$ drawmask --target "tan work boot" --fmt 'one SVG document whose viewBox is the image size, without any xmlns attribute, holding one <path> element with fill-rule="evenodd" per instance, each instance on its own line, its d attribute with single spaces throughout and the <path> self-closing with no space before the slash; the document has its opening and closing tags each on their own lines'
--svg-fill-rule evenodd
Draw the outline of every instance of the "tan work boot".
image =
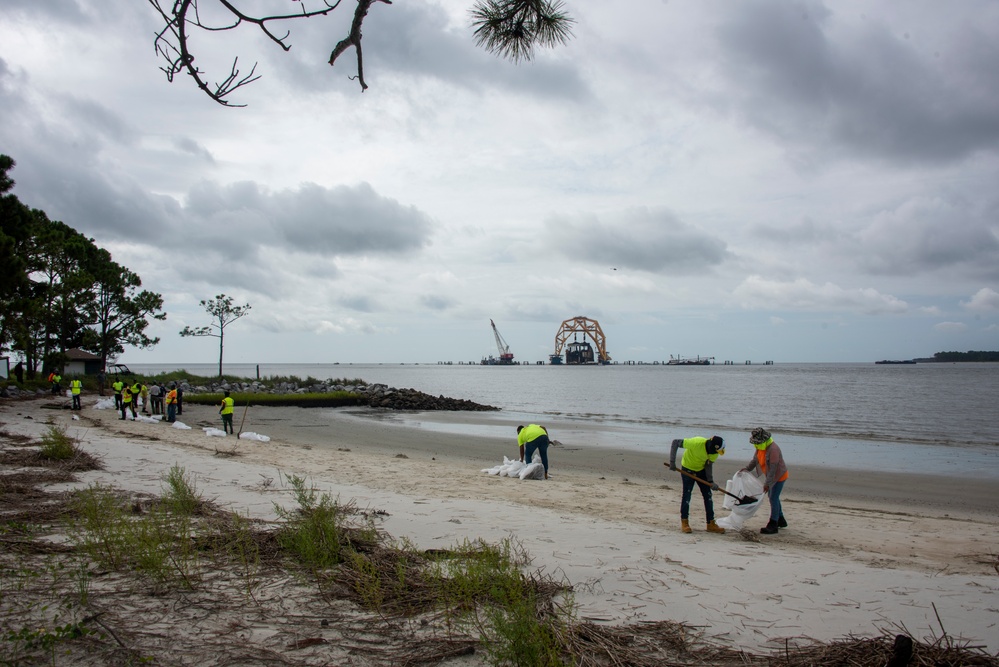
<svg viewBox="0 0 999 667">
<path fill-rule="evenodd" d="M 717 525 L 715 521 L 710 521 L 712 522 L 708 522 L 706 528 L 707 532 L 711 532 L 721 534 L 725 534 L 725 529 Z"/>
<path fill-rule="evenodd" d="M 683 533 L 692 533 L 692 530 L 687 519 L 681 519 L 681 529 Z"/>
</svg>

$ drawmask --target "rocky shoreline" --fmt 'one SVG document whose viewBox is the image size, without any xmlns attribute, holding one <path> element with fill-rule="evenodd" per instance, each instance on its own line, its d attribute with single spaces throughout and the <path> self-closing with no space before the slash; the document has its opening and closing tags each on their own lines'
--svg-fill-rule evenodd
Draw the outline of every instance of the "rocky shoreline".
<svg viewBox="0 0 999 667">
<path fill-rule="evenodd" d="M 325 382 L 303 385 L 293 382 L 280 382 L 272 386 L 258 380 L 248 382 L 213 382 L 205 384 L 191 384 L 183 380 L 179 385 L 185 395 L 192 396 L 200 394 L 220 394 L 226 391 L 236 393 L 286 395 L 305 394 L 323 394 L 345 392 L 358 396 L 356 405 L 395 410 L 428 411 L 495 411 L 501 408 L 476 403 L 470 400 L 430 395 L 412 388 L 394 388 L 384 384 L 342 384 Z M 41 388 L 32 392 L 21 390 L 15 384 L 2 391 L 0 397 L 13 398 L 43 395 L 49 393 Z"/>
</svg>

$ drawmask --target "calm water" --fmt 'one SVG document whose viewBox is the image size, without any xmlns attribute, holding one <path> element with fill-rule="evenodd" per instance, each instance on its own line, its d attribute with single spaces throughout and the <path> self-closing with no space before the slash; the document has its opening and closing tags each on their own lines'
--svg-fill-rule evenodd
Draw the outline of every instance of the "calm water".
<svg viewBox="0 0 999 667">
<path fill-rule="evenodd" d="M 925 364 L 909 365 L 831 364 L 720 365 L 692 367 L 640 365 L 584 366 L 523 366 L 342 364 L 338 365 L 259 364 L 260 377 L 293 375 L 320 378 L 353 378 L 479 402 L 502 408 L 500 413 L 486 413 L 486 426 L 436 422 L 432 413 L 392 415 L 391 419 L 402 424 L 441 431 L 510 438 L 510 422 L 537 421 L 572 434 L 570 438 L 553 431 L 553 436 L 572 446 L 613 446 L 663 451 L 672 438 L 717 433 L 727 439 L 730 455 L 749 458 L 748 431 L 759 424 L 771 430 L 791 461 L 809 464 L 962 475 L 999 480 L 999 364 Z M 230 364 L 223 369 L 228 374 L 256 377 L 257 365 Z M 212 376 L 218 370 L 214 364 L 189 364 L 182 367 L 193 374 Z M 153 373 L 174 370 L 176 366 L 134 365 L 136 373 Z"/>
</svg>

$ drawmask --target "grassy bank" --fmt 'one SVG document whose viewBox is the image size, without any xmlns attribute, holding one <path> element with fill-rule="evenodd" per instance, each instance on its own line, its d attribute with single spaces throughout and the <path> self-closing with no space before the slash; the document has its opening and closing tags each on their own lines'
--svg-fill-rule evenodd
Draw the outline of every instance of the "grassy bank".
<svg viewBox="0 0 999 667">
<path fill-rule="evenodd" d="M 229 394 L 236 406 L 303 407 L 342 407 L 368 404 L 366 399 L 360 395 L 352 392 L 338 391 L 328 393 L 280 394 L 239 392 Z M 224 395 L 220 393 L 212 393 L 198 394 L 184 393 L 184 404 L 211 405 L 215 406 L 220 404 Z"/>
</svg>

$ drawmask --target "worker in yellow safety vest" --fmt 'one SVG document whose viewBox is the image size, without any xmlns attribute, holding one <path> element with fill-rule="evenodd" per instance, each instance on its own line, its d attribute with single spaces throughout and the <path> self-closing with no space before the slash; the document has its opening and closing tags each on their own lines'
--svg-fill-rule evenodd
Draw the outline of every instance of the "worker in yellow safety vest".
<svg viewBox="0 0 999 667">
<path fill-rule="evenodd" d="M 122 387 L 121 398 L 122 402 L 121 407 L 121 420 L 126 419 L 126 411 L 131 411 L 131 418 L 134 422 L 136 418 L 136 413 L 135 404 L 137 401 L 137 397 L 133 397 L 130 387 L 126 385 Z"/>
<path fill-rule="evenodd" d="M 676 439 L 672 440 L 668 466 L 672 471 L 683 471 L 680 512 L 682 533 L 692 533 L 689 523 L 690 502 L 695 482 L 701 492 L 706 514 L 706 532 L 723 534 L 726 530 L 715 522 L 714 508 L 711 492 L 720 488 L 713 480 L 713 463 L 726 452 L 723 437 L 713 436 L 709 438 L 697 437 Z M 684 451 L 679 469 L 676 464 L 677 452 L 681 447 Z"/>
<path fill-rule="evenodd" d="M 230 393 L 227 389 L 224 393 L 219 412 L 222 418 L 223 426 L 223 430 L 227 433 L 234 433 L 233 424 L 234 400 L 230 397 Z"/>
<path fill-rule="evenodd" d="M 112 388 L 114 392 L 115 400 L 115 409 L 120 410 L 122 406 L 122 391 L 125 385 L 120 379 L 116 378 L 115 382 L 112 383 Z"/>
<path fill-rule="evenodd" d="M 81 410 L 81 403 L 82 381 L 78 378 L 71 380 L 70 387 L 72 398 L 72 410 Z"/>
<path fill-rule="evenodd" d="M 175 422 L 177 413 L 177 391 L 175 383 L 171 383 L 170 388 L 166 395 L 165 400 L 167 411 L 167 422 Z"/>
</svg>

